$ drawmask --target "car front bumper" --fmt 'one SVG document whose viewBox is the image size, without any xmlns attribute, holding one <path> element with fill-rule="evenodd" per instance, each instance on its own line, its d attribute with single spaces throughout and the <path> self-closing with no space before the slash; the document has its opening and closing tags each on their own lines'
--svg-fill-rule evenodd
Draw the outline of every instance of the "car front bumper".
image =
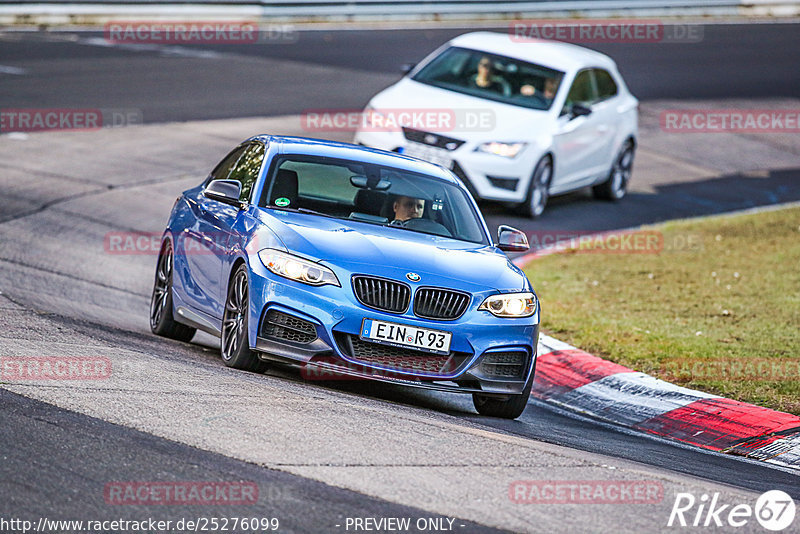
<svg viewBox="0 0 800 534">
<path fill-rule="evenodd" d="M 250 345 L 265 359 L 305 365 L 303 375 L 310 380 L 369 379 L 440 390 L 508 395 L 522 393 L 535 367 L 539 328 L 539 310 L 532 317 L 516 319 L 497 318 L 486 311 L 478 311 L 477 307 L 489 293 L 474 295 L 465 314 L 454 321 L 437 321 L 413 316 L 413 303 L 404 314 L 389 313 L 365 307 L 356 298 L 348 276 L 343 279 L 344 273 L 336 272 L 343 286 L 310 286 L 278 277 L 267 271 L 259 262 L 251 268 Z M 451 332 L 452 338 L 449 355 L 438 355 L 417 350 L 389 347 L 361 340 L 359 335 L 364 318 Z"/>
</svg>

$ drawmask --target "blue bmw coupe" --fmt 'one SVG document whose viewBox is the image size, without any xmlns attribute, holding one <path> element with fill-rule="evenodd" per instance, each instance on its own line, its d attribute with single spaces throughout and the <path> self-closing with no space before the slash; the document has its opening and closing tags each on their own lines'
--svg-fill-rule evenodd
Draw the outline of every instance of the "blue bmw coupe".
<svg viewBox="0 0 800 534">
<path fill-rule="evenodd" d="M 516 419 L 525 409 L 534 377 L 540 320 L 538 300 L 525 274 L 510 262 L 504 251 L 523 251 L 529 247 L 523 232 L 501 225 L 495 244 L 473 199 L 455 176 L 441 167 L 402 155 L 346 144 L 301 138 L 262 135 L 247 140 L 230 152 L 201 184 L 182 193 L 174 205 L 162 240 L 151 303 L 150 322 L 153 333 L 186 342 L 200 329 L 221 338 L 221 356 L 227 366 L 261 373 L 270 362 L 297 364 L 333 374 L 471 394 L 479 414 Z"/>
</svg>

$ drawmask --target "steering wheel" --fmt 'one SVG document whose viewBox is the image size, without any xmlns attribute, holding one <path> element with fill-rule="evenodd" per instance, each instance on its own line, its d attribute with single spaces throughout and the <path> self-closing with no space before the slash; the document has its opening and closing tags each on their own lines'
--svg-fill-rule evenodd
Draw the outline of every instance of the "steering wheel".
<svg viewBox="0 0 800 534">
<path fill-rule="evenodd" d="M 447 237 L 452 237 L 452 233 L 448 228 L 443 225 L 429 219 L 423 218 L 412 218 L 404 222 L 403 226 L 410 229 L 442 236 Z"/>
</svg>

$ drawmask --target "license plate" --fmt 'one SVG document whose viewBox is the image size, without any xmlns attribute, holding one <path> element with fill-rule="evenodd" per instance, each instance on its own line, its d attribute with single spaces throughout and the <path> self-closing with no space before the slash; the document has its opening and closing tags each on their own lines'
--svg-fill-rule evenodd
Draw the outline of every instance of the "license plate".
<svg viewBox="0 0 800 534">
<path fill-rule="evenodd" d="M 412 142 L 407 144 L 403 153 L 410 156 L 425 160 L 426 161 L 437 164 L 449 169 L 452 167 L 452 159 L 447 151 L 426 145 Z"/>
<path fill-rule="evenodd" d="M 361 339 L 383 344 L 401 347 L 411 347 L 428 352 L 448 355 L 452 336 L 450 332 L 422 328 L 365 318 L 362 323 L 360 334 Z"/>
</svg>

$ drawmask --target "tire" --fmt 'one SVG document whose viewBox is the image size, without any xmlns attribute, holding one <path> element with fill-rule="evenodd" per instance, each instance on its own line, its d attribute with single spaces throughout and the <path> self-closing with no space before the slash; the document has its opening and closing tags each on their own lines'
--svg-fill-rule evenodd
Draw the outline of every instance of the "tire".
<svg viewBox="0 0 800 534">
<path fill-rule="evenodd" d="M 267 369 L 267 364 L 263 361 L 250 349 L 248 333 L 249 295 L 248 272 L 246 264 L 241 264 L 236 270 L 230 282 L 226 297 L 221 336 L 221 356 L 226 366 L 238 369 L 260 373 Z"/>
<path fill-rule="evenodd" d="M 633 143 L 629 140 L 623 145 L 613 163 L 608 179 L 604 182 L 593 187 L 593 193 L 596 198 L 605 200 L 616 201 L 621 200 L 626 194 L 632 171 L 635 149 Z"/>
<path fill-rule="evenodd" d="M 525 215 L 531 218 L 537 218 L 542 214 L 548 201 L 550 184 L 552 179 L 553 165 L 549 156 L 545 156 L 539 161 L 534 169 L 532 177 L 525 200 L 521 205 L 522 210 Z"/>
<path fill-rule="evenodd" d="M 151 331 L 157 335 L 185 342 L 190 341 L 196 333 L 196 329 L 174 321 L 173 310 L 172 285 L 173 265 L 173 254 L 171 242 L 167 241 L 163 248 L 158 260 L 150 308 L 150 323 Z"/>
<path fill-rule="evenodd" d="M 515 419 L 523 413 L 527 405 L 530 395 L 535 374 L 535 367 L 528 381 L 525 386 L 524 390 L 521 394 L 509 395 L 505 400 L 495 396 L 473 393 L 473 405 L 480 415 L 508 419 Z"/>
</svg>

